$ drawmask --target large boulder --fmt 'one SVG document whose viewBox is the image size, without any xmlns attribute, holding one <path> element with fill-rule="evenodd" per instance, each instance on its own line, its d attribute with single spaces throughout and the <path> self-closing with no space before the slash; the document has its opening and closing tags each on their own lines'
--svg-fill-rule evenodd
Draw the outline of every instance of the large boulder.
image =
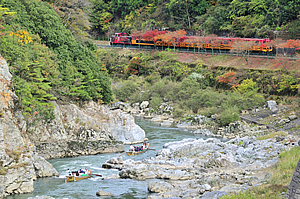
<svg viewBox="0 0 300 199">
<path fill-rule="evenodd" d="M 270 100 L 266 102 L 265 107 L 266 108 L 270 109 L 273 113 L 275 113 L 279 110 L 278 109 L 276 101 L 272 100 Z"/>
<path fill-rule="evenodd" d="M 291 181 L 289 186 L 287 194 L 287 198 L 292 199 L 296 199 L 300 198 L 300 160 L 299 160 L 296 168 Z"/>
<path fill-rule="evenodd" d="M 35 155 L 33 156 L 34 160 L 33 164 L 36 172 L 36 176 L 39 177 L 46 177 L 55 176 L 59 176 L 59 174 L 55 168 L 48 162 L 42 157 Z"/>
</svg>

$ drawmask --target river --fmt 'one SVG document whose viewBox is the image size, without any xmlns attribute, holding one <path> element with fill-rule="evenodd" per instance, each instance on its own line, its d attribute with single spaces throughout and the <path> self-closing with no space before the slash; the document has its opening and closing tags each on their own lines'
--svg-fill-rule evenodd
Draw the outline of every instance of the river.
<svg viewBox="0 0 300 199">
<path fill-rule="evenodd" d="M 40 196 L 44 195 L 51 196 L 55 198 L 82 199 L 100 199 L 96 194 L 97 190 L 101 190 L 112 193 L 115 195 L 105 198 L 125 198 L 129 199 L 134 198 L 147 198 L 149 194 L 147 188 L 150 181 L 155 179 L 140 181 L 129 179 L 114 179 L 102 180 L 102 177 L 93 177 L 88 179 L 75 182 L 69 182 L 65 183 L 64 174 L 67 169 L 74 170 L 89 168 L 93 174 L 100 174 L 104 177 L 109 176 L 114 174 L 118 174 L 119 170 L 103 169 L 102 165 L 105 161 L 113 157 L 117 157 L 121 154 L 112 153 L 107 154 L 102 154 L 69 158 L 53 159 L 49 161 L 61 175 L 58 177 L 40 178 L 34 182 L 34 192 L 28 194 L 24 194 L 8 196 L 7 199 L 25 199 L 39 195 Z M 191 130 L 177 128 L 175 127 L 163 127 L 156 123 L 139 118 L 135 118 L 135 122 L 146 132 L 146 136 L 149 140 L 150 144 L 150 149 L 145 153 L 135 156 L 128 156 L 125 154 L 122 155 L 123 160 L 130 159 L 137 160 L 141 160 L 146 158 L 155 157 L 156 153 L 165 143 L 175 141 L 181 140 L 185 138 L 199 138 L 202 136 L 193 134 Z M 125 146 L 126 151 L 130 146 Z"/>
</svg>

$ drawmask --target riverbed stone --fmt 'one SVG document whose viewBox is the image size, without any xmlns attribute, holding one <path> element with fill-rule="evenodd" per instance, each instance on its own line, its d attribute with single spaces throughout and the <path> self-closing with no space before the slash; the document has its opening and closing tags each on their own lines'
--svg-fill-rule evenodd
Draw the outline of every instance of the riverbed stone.
<svg viewBox="0 0 300 199">
<path fill-rule="evenodd" d="M 161 181 L 151 181 L 148 186 L 148 191 L 150 192 L 159 193 L 164 192 L 168 192 L 172 190 L 173 190 L 173 186 L 169 183 Z"/>
<path fill-rule="evenodd" d="M 109 192 L 106 192 L 102 190 L 100 190 L 96 192 L 96 195 L 99 196 L 112 196 L 113 194 Z"/>
<path fill-rule="evenodd" d="M 225 193 L 227 192 L 221 191 L 213 191 L 211 192 L 207 192 L 201 196 L 199 197 L 202 199 L 219 199 L 224 196 L 229 194 Z"/>
</svg>

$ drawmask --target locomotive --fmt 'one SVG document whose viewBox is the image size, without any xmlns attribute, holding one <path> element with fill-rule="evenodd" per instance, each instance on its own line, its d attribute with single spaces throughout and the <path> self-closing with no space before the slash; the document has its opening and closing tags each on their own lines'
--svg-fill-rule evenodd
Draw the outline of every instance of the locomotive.
<svg viewBox="0 0 300 199">
<path fill-rule="evenodd" d="M 142 36 L 135 36 L 137 35 L 130 36 L 126 33 L 115 33 L 110 39 L 110 45 L 130 45 L 137 46 L 137 45 L 141 46 L 164 47 L 189 48 L 203 49 L 224 50 L 230 50 L 234 48 L 232 44 L 237 41 L 242 41 L 251 42 L 252 45 L 249 48 L 250 51 L 257 52 L 274 52 L 273 46 L 268 45 L 272 40 L 268 38 L 261 39 L 257 38 L 239 38 L 217 37 L 202 37 L 188 36 L 174 37 L 172 42 L 171 40 L 165 41 L 161 39 L 153 39 L 145 38 Z"/>
</svg>

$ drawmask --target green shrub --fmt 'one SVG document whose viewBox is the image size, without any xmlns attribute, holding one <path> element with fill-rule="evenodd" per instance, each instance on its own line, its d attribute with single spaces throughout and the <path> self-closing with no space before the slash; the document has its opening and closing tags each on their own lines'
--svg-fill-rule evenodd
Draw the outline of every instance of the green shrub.
<svg viewBox="0 0 300 199">
<path fill-rule="evenodd" d="M 161 98 L 157 96 L 156 96 L 152 98 L 150 102 L 150 107 L 155 109 L 158 108 L 159 105 L 163 102 Z"/>
<path fill-rule="evenodd" d="M 252 79 L 245 79 L 247 80 L 243 80 L 242 82 L 237 88 L 238 91 L 248 97 L 251 96 L 252 96 L 257 93 L 258 89 L 258 87 L 255 81 L 254 83 Z"/>
<path fill-rule="evenodd" d="M 132 81 L 128 80 L 127 80 L 117 83 L 116 84 L 113 88 L 113 92 L 115 93 L 117 100 L 124 101 L 124 102 L 128 101 L 131 96 L 138 90 L 138 85 Z"/>
<path fill-rule="evenodd" d="M 183 116 L 187 111 L 181 108 L 180 109 L 180 105 L 179 107 L 178 105 L 174 107 L 173 115 L 175 118 L 179 118 L 183 117 Z"/>
<path fill-rule="evenodd" d="M 221 94 L 211 89 L 207 89 L 205 90 L 197 90 L 190 98 L 187 103 L 188 108 L 192 110 L 195 113 L 197 113 L 199 109 L 219 106 L 222 100 L 223 96 L 223 94 Z"/>
<path fill-rule="evenodd" d="M 221 111 L 217 119 L 217 123 L 221 126 L 225 126 L 231 123 L 231 122 L 238 121 L 239 119 L 239 114 L 238 116 L 239 110 L 236 106 L 231 106 L 233 107 L 225 107 L 224 106 L 223 111 Z"/>
<path fill-rule="evenodd" d="M 213 107 L 208 107 L 200 109 L 199 108 L 197 114 L 203 115 L 209 117 L 212 115 L 213 115 L 219 112 L 219 108 L 215 106 L 211 106 Z"/>
</svg>

